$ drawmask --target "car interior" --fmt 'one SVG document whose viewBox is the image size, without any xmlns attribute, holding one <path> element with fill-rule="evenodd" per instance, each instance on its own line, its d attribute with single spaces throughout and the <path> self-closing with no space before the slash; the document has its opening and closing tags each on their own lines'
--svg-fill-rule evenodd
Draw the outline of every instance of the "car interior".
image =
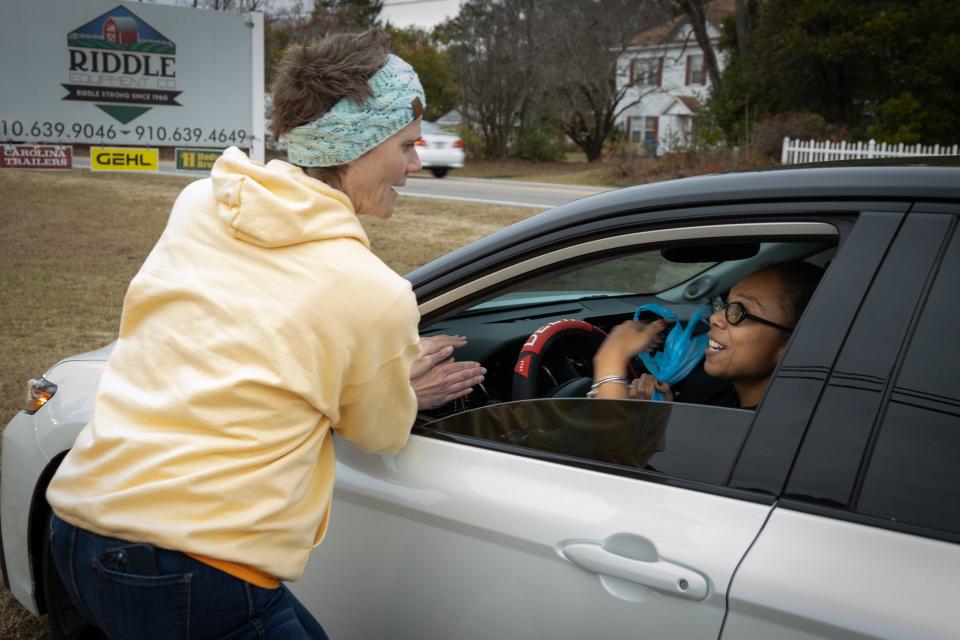
<svg viewBox="0 0 960 640">
<path fill-rule="evenodd" d="M 696 241 L 603 255 L 551 267 L 515 279 L 496 290 L 483 292 L 464 306 L 444 310 L 421 326 L 422 336 L 445 334 L 466 336 L 470 343 L 455 354 L 458 359 L 479 361 L 487 369 L 486 380 L 468 396 L 417 416 L 420 427 L 442 418 L 481 407 L 534 398 L 584 398 L 592 381 L 592 358 L 607 331 L 633 317 L 639 306 L 654 303 L 667 307 L 684 324 L 716 296 L 725 296 L 731 287 L 751 273 L 774 263 L 803 260 L 826 268 L 836 251 L 835 238 L 798 239 L 784 240 L 749 239 Z M 673 386 L 677 402 L 707 404 L 718 394 L 725 393 L 728 383 L 704 374 L 701 361 L 687 378 Z M 521 379 L 517 357 L 536 332 L 547 338 L 531 371 Z M 637 376 L 647 370 L 638 356 L 631 362 Z M 693 334 L 708 331 L 706 323 L 699 323 Z"/>
</svg>

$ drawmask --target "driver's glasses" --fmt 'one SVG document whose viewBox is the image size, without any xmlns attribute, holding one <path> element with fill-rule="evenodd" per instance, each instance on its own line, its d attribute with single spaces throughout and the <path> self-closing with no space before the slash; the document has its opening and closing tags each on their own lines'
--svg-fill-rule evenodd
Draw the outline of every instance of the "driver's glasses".
<svg viewBox="0 0 960 640">
<path fill-rule="evenodd" d="M 721 297 L 715 297 L 711 304 L 712 312 L 715 313 L 725 309 L 725 317 L 727 322 L 731 325 L 737 325 L 747 319 L 779 329 L 792 334 L 793 329 L 785 326 L 765 319 L 747 312 L 745 306 L 741 303 L 736 301 L 727 303 Z"/>
</svg>

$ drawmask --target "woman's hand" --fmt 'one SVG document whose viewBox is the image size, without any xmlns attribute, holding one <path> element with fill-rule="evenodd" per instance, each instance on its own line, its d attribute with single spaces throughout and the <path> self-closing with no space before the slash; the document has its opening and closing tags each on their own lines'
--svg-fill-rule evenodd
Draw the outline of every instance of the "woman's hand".
<svg viewBox="0 0 960 640">
<path fill-rule="evenodd" d="M 668 384 L 660 381 L 650 374 L 641 374 L 640 378 L 633 380 L 627 389 L 628 394 L 630 398 L 635 399 L 648 400 L 652 399 L 654 391 L 659 391 L 663 394 L 666 401 L 673 401 L 673 395 L 672 390 Z"/>
<path fill-rule="evenodd" d="M 418 359 L 414 361 L 411 371 L 411 379 L 419 378 L 438 364 L 447 360 L 452 354 L 455 348 L 460 348 L 467 344 L 466 338 L 462 336 L 436 335 L 436 336 L 420 337 L 421 353 Z"/>
<path fill-rule="evenodd" d="M 661 319 L 646 325 L 633 320 L 627 321 L 615 327 L 605 339 L 594 357 L 594 379 L 607 375 L 624 375 L 629 361 L 636 353 L 643 351 L 653 351 L 663 345 L 663 339 L 658 335 L 668 327 L 667 322 Z"/>
<path fill-rule="evenodd" d="M 417 397 L 419 410 L 435 408 L 470 393 L 472 388 L 483 381 L 486 370 L 477 362 L 456 362 L 452 356 L 453 350 L 467 344 L 466 338 L 458 336 L 439 335 L 421 338 L 421 355 L 414 363 L 411 370 L 411 384 Z"/>
<path fill-rule="evenodd" d="M 419 410 L 435 408 L 470 393 L 472 388 L 483 381 L 486 370 L 477 362 L 456 362 L 452 357 L 447 360 L 438 364 L 419 377 L 410 380 L 418 401 Z"/>
</svg>

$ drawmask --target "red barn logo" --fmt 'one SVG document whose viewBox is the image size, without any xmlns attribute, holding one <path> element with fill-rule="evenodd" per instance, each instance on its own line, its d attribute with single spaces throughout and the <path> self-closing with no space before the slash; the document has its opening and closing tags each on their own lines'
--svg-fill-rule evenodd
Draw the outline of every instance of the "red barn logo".
<svg viewBox="0 0 960 640">
<path fill-rule="evenodd" d="M 118 6 L 68 33 L 67 42 L 69 59 L 68 82 L 61 85 L 70 92 L 62 99 L 95 103 L 98 108 L 125 125 L 156 106 L 182 106 L 175 100 L 181 92 L 176 90 L 176 44 L 124 6 Z"/>
<path fill-rule="evenodd" d="M 134 44 L 138 42 L 139 31 L 135 20 L 128 17 L 113 17 L 111 16 L 104 21 L 103 28 L 103 40 L 107 42 L 118 44 Z"/>
</svg>

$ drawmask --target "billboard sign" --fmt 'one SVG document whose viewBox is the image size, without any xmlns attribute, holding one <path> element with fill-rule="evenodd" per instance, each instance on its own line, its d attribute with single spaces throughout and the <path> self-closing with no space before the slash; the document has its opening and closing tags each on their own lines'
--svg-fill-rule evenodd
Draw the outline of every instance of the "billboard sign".
<svg viewBox="0 0 960 640">
<path fill-rule="evenodd" d="M 0 168 L 27 169 L 72 169 L 72 147 L 57 145 L 15 145 L 5 144 L 0 146 Z"/>
<path fill-rule="evenodd" d="M 90 151 L 90 169 L 96 171 L 159 171 L 159 150 L 155 148 L 121 147 L 101 147 L 91 146 Z"/>
<path fill-rule="evenodd" d="M 0 56 L 7 61 L 0 70 L 0 141 L 159 146 L 224 146 L 232 144 L 258 151 L 263 141 L 263 14 L 245 14 L 103 0 L 4 0 L 0 5 Z"/>
</svg>

